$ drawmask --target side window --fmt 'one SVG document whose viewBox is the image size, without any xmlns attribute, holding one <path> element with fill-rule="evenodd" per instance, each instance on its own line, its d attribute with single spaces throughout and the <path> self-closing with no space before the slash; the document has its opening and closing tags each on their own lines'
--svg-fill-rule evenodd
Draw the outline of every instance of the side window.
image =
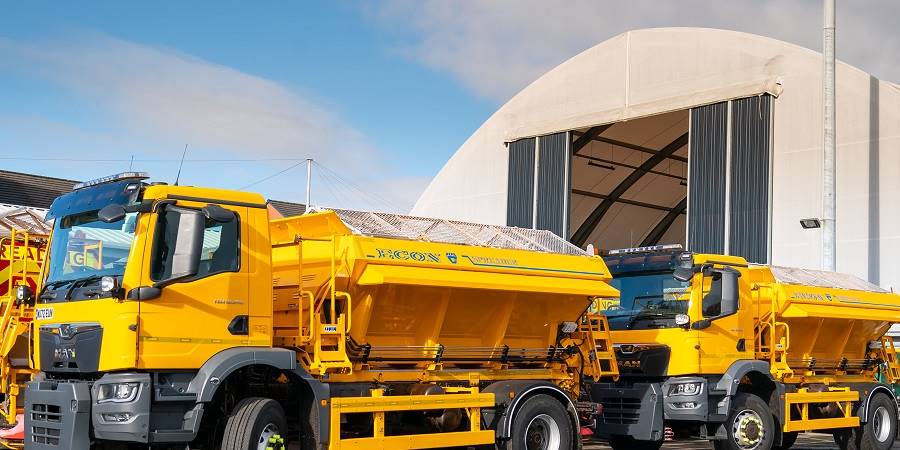
<svg viewBox="0 0 900 450">
<path fill-rule="evenodd" d="M 239 270 L 240 264 L 240 254 L 239 217 L 236 213 L 234 220 L 226 223 L 220 223 L 209 219 L 205 221 L 198 273 L 193 279 L 197 279 L 219 273 Z M 172 270 L 172 260 L 174 256 L 174 244 L 178 232 L 179 222 L 182 214 L 179 209 L 170 207 L 159 216 L 154 241 L 151 262 L 151 280 L 156 281 L 170 278 Z"/>
</svg>

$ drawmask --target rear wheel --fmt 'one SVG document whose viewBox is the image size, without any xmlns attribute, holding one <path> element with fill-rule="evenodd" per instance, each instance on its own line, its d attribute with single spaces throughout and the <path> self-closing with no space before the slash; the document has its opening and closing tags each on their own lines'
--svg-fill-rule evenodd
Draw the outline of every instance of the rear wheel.
<svg viewBox="0 0 900 450">
<path fill-rule="evenodd" d="M 537 394 L 524 400 L 523 404 L 516 410 L 515 415 L 512 419 L 511 438 L 507 443 L 507 449 L 512 450 L 567 450 L 573 448 L 573 426 L 566 408 L 554 397 L 542 394 Z"/>
<path fill-rule="evenodd" d="M 234 407 L 227 420 L 220 450 L 266 450 L 269 439 L 285 433 L 287 429 L 285 414 L 281 406 L 277 401 L 265 398 L 253 397 L 243 399 Z"/>
<path fill-rule="evenodd" d="M 892 447 L 897 431 L 897 405 L 888 395 L 880 393 L 874 396 L 869 403 L 867 421 L 858 428 L 835 431 L 834 436 L 835 443 L 842 450 L 888 450 Z"/>
<path fill-rule="evenodd" d="M 713 441 L 714 449 L 719 450 L 770 450 L 773 446 L 775 431 L 774 419 L 768 406 L 762 399 L 755 395 L 747 393 L 738 393 L 733 398 L 726 423 L 727 439 Z"/>
<path fill-rule="evenodd" d="M 659 450 L 663 444 L 663 441 L 649 441 L 637 440 L 630 436 L 610 436 L 609 441 L 610 447 L 614 450 Z"/>
</svg>

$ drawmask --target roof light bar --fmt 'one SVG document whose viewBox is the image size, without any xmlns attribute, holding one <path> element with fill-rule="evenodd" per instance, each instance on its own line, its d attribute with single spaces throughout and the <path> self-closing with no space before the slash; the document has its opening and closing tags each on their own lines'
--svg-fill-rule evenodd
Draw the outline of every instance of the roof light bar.
<svg viewBox="0 0 900 450">
<path fill-rule="evenodd" d="M 619 255 L 637 253 L 646 253 L 663 251 L 670 250 L 681 250 L 684 248 L 679 244 L 667 244 L 665 245 L 660 245 L 639 247 L 618 249 L 611 250 L 607 252 L 607 255 Z"/>
<path fill-rule="evenodd" d="M 130 179 L 141 180 L 149 178 L 149 175 L 145 172 L 140 172 L 131 171 L 127 172 L 124 172 L 88 181 L 78 183 L 73 186 L 73 190 L 77 190 L 92 186 Z"/>
</svg>

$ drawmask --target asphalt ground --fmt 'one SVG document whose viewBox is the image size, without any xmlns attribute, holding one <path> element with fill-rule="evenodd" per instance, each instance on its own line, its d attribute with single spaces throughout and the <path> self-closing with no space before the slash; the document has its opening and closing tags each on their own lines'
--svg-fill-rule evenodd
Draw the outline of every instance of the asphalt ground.
<svg viewBox="0 0 900 450">
<path fill-rule="evenodd" d="M 836 450 L 837 448 L 830 434 L 808 433 L 804 433 L 799 436 L 796 442 L 791 448 L 791 450 Z M 687 440 L 666 442 L 661 449 L 666 450 L 706 450 L 712 448 L 711 444 L 705 441 Z M 597 441 L 585 441 L 584 450 L 606 450 L 611 448 L 607 444 Z M 900 441 L 896 441 L 892 450 L 900 450 Z"/>
</svg>

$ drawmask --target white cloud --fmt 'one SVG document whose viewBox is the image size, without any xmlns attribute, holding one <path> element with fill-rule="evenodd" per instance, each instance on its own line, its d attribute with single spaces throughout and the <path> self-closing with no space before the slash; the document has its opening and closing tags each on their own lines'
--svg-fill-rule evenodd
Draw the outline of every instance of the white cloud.
<svg viewBox="0 0 900 450">
<path fill-rule="evenodd" d="M 371 173 L 379 177 L 390 175 L 389 164 L 361 133 L 342 123 L 340 117 L 284 85 L 170 49 L 139 44 L 103 35 L 90 35 L 68 41 L 24 42 L 0 39 L 0 68 L 40 77 L 75 93 L 88 104 L 98 106 L 109 113 L 111 134 L 124 134 L 140 149 L 142 141 L 190 143 L 193 155 L 247 158 L 312 158 L 331 168 L 339 168 L 346 179 L 366 180 Z M 263 175 L 279 170 L 273 162 L 261 169 L 251 170 L 233 165 L 216 174 L 221 186 L 234 188 L 248 183 L 246 174 Z M 425 184 L 410 180 L 408 188 L 377 193 L 402 209 L 412 203 Z M 254 187 L 261 190 L 275 187 L 276 193 L 288 191 L 276 187 L 287 179 L 296 186 L 297 174 Z M 181 146 L 172 145 L 155 156 L 163 158 L 180 156 Z M 352 206 L 359 207 L 365 200 L 361 198 Z M 124 148 L 121 153 L 127 155 L 131 149 Z"/>
<path fill-rule="evenodd" d="M 368 13 L 380 23 L 392 29 L 404 29 L 414 36 L 402 45 L 402 50 L 411 57 L 434 69 L 449 73 L 478 95 L 502 102 L 548 70 L 583 50 L 615 35 L 633 29 L 670 26 L 690 26 L 731 29 L 773 37 L 815 49 L 821 49 L 822 2 L 814 0 L 634 0 L 625 2 L 616 0 L 471 0 L 463 2 L 449 2 L 441 0 L 391 0 Z M 837 49 L 839 58 L 887 80 L 900 81 L 900 63 L 895 56 L 900 52 L 900 35 L 896 31 L 896 18 L 900 16 L 900 2 L 893 0 L 868 0 L 864 2 L 838 2 Z"/>
</svg>

